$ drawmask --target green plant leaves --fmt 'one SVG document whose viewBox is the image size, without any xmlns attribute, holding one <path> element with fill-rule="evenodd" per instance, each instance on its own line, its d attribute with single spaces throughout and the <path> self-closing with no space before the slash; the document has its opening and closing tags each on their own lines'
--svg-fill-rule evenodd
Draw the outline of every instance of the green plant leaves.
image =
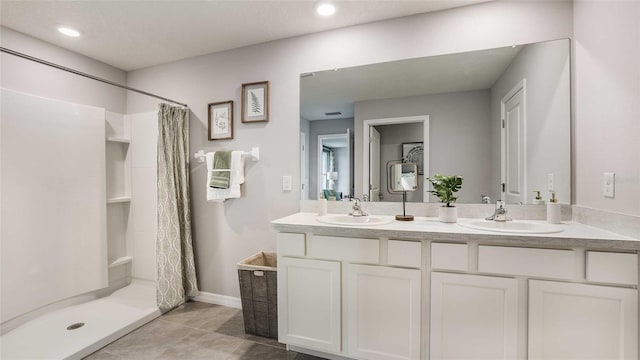
<svg viewBox="0 0 640 360">
<path fill-rule="evenodd" d="M 452 207 L 455 205 L 452 205 L 458 198 L 453 194 L 461 189 L 463 178 L 457 175 L 446 176 L 448 175 L 435 174 L 434 176 L 426 179 L 432 184 L 434 189 L 428 192 L 438 197 L 443 204 L 447 207 Z"/>
</svg>

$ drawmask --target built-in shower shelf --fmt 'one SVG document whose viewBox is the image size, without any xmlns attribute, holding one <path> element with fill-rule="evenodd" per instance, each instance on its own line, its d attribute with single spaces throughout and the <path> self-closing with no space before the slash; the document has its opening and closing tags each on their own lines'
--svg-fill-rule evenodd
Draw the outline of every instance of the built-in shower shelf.
<svg viewBox="0 0 640 360">
<path fill-rule="evenodd" d="M 118 137 L 107 137 L 106 141 L 107 140 L 109 142 L 115 142 L 128 144 L 130 143 L 130 139 L 126 138 Z"/>
<path fill-rule="evenodd" d="M 132 262 L 132 257 L 130 256 L 124 256 L 111 261 L 110 260 L 109 267 L 111 268 L 126 264 Z"/>
<path fill-rule="evenodd" d="M 107 199 L 107 203 L 111 204 L 116 203 L 124 203 L 132 201 L 130 196 L 121 196 L 119 197 L 115 197 Z"/>
</svg>

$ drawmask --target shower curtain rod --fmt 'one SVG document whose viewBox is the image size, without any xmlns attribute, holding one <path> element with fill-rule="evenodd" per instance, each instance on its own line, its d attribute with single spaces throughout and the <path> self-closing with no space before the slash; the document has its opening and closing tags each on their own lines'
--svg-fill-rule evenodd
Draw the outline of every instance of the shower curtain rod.
<svg viewBox="0 0 640 360">
<path fill-rule="evenodd" d="M 172 103 L 186 107 L 189 105 L 157 95 L 141 90 L 133 88 L 83 72 L 79 71 L 60 65 L 35 57 L 9 49 L 8 48 L 0 47 L 0 51 L 9 54 L 45 65 L 91 79 L 101 82 L 127 90 L 131 91 L 152 97 Z"/>
</svg>

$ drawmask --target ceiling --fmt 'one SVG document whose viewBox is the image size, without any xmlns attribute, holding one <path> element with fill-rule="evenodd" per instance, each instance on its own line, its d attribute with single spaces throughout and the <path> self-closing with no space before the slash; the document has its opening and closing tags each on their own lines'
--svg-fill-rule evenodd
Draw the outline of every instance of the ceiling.
<svg viewBox="0 0 640 360">
<path fill-rule="evenodd" d="M 488 1 L 484 0 L 438 0 L 336 1 L 337 11 L 335 15 L 325 18 L 315 14 L 313 0 L 276 1 L 272 0 L 233 0 L 185 1 L 181 0 L 157 1 L 26 1 L 1 0 L 0 5 L 0 23 L 4 26 L 98 60 L 127 71 L 195 56 L 306 34 L 387 19 L 453 8 Z M 58 33 L 55 29 L 63 24 L 81 31 L 82 37 L 70 38 Z"/>
<path fill-rule="evenodd" d="M 506 69 L 522 47 L 516 46 L 454 54 L 404 60 L 305 74 L 301 77 L 301 117 L 307 120 L 321 120 L 343 118 L 352 118 L 354 114 L 354 103 L 358 101 L 396 98 L 452 92 L 478 90 L 491 88 L 498 78 Z M 341 115 L 327 116 L 326 112 L 341 112 Z"/>
</svg>

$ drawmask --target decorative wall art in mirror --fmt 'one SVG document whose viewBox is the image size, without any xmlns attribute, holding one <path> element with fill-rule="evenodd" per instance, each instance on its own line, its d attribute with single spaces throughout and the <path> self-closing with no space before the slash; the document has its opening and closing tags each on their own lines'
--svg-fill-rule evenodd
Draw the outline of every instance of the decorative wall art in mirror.
<svg viewBox="0 0 640 360">
<path fill-rule="evenodd" d="M 258 122 L 269 122 L 269 82 L 267 81 L 260 82 L 246 83 L 242 85 L 242 102 L 241 106 L 242 112 L 241 120 L 243 123 Z"/>
<path fill-rule="evenodd" d="M 402 157 L 403 161 L 416 163 L 419 175 L 424 175 L 423 161 L 424 149 L 424 142 L 411 142 L 409 143 L 402 143 Z"/>
<path fill-rule="evenodd" d="M 386 174 L 380 172 L 389 160 L 402 158 L 404 143 L 423 142 L 422 171 L 418 179 L 419 191 L 407 194 L 407 202 L 437 202 L 429 192 L 424 179 L 435 173 L 459 174 L 465 178 L 465 187 L 459 193 L 458 203 L 482 203 L 482 195 L 487 195 L 491 203 L 501 199 L 513 204 L 534 204 L 534 191 L 541 191 L 545 200 L 552 189 L 562 203 L 570 203 L 570 68 L 569 39 L 537 43 L 397 61 L 302 74 L 301 78 L 300 123 L 302 199 L 318 199 L 318 167 L 317 136 L 342 133 L 349 129 L 353 135 L 353 152 L 343 162 L 350 163 L 348 196 L 362 197 L 364 193 L 373 201 L 402 201 L 402 195 L 388 192 Z M 553 178 L 551 190 L 549 178 Z"/>
<path fill-rule="evenodd" d="M 224 101 L 208 104 L 208 128 L 209 140 L 220 140 L 233 139 L 233 101 Z"/>
</svg>

